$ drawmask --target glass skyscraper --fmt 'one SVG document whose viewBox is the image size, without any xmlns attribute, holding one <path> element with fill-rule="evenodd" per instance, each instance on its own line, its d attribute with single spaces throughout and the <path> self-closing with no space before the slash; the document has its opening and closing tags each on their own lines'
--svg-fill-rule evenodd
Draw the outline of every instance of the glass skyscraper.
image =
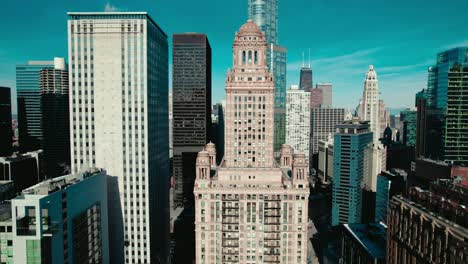
<svg viewBox="0 0 468 264">
<path fill-rule="evenodd" d="M 42 114 L 41 101 L 40 76 L 40 71 L 45 68 L 54 66 L 54 61 L 29 61 L 25 64 L 19 65 L 16 66 L 16 80 L 17 98 L 18 114 L 19 138 L 20 150 L 23 152 L 34 150 L 41 148 L 42 134 Z"/>
<path fill-rule="evenodd" d="M 334 150 L 333 181 L 332 204 L 332 225 L 335 226 L 339 224 L 350 223 L 360 223 L 362 219 L 362 212 L 363 194 L 362 189 L 364 185 L 365 178 L 371 166 L 370 161 L 370 157 L 372 150 L 373 134 L 370 130 L 370 126 L 368 121 L 361 121 L 354 119 L 345 122 L 336 126 L 336 133 L 334 137 Z"/>
<path fill-rule="evenodd" d="M 253 20 L 261 29 L 266 35 L 266 39 L 268 44 L 278 44 L 278 0 L 248 0 L 248 11 L 249 19 Z"/>
<path fill-rule="evenodd" d="M 464 137 L 465 130 L 464 125 L 467 121 L 462 113 L 464 107 L 466 107 L 466 100 L 468 100 L 466 75 L 468 64 L 468 47 L 459 47 L 442 52 L 437 55 L 437 64 L 428 70 L 428 89 L 425 91 L 426 95 L 426 123 L 425 140 L 426 144 L 424 153 L 421 155 L 432 158 L 444 160 L 467 165 L 468 159 L 468 138 Z"/>
<path fill-rule="evenodd" d="M 274 74 L 275 90 L 275 95 L 274 142 L 274 149 L 275 153 L 280 153 L 281 145 L 285 143 L 285 122 L 286 118 L 285 114 L 286 102 L 286 58 L 287 52 L 286 48 L 278 45 L 278 0 L 248 0 L 248 13 L 249 19 L 256 23 L 266 35 L 266 39 L 269 47 L 267 51 L 267 63 L 270 70 Z"/>
</svg>

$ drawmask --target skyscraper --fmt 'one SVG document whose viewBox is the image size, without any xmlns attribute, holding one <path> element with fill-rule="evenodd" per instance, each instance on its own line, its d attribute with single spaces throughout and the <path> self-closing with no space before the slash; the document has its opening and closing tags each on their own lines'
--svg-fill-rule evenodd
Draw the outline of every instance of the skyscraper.
<svg viewBox="0 0 468 264">
<path fill-rule="evenodd" d="M 330 83 L 320 83 L 316 85 L 316 89 L 318 89 L 322 90 L 322 98 L 323 96 L 322 103 L 322 107 L 329 108 L 331 108 L 333 104 L 331 103 L 333 102 L 332 97 L 332 84 Z"/>
<path fill-rule="evenodd" d="M 306 90 L 299 90 L 297 85 L 292 85 L 291 88 L 287 92 L 286 117 L 286 144 L 291 146 L 295 150 L 305 154 L 307 159 L 309 160 L 310 136 L 310 108 L 309 104 L 310 100 L 310 93 Z"/>
<path fill-rule="evenodd" d="M 369 121 L 360 121 L 354 118 L 353 120 L 344 122 L 336 126 L 336 133 L 334 137 L 334 157 L 333 180 L 332 205 L 332 226 L 344 223 L 360 223 L 362 218 L 362 189 L 364 186 L 365 176 L 370 168 L 369 157 L 372 153 L 372 141 L 373 135 L 370 129 Z"/>
<path fill-rule="evenodd" d="M 217 166 L 215 159 L 216 155 L 216 146 L 208 143 L 204 150 L 198 153 L 196 178 L 194 191 L 195 197 L 196 263 L 283 263 L 287 262 L 303 264 L 307 262 L 307 251 L 308 181 L 308 163 L 304 154 L 294 153 L 290 146 L 283 144 L 279 167 L 274 160 L 273 151 L 274 89 L 273 75 L 268 69 L 266 59 L 267 44 L 265 35 L 253 21 L 249 20 L 236 34 L 233 46 L 233 69 L 228 71 L 226 81 L 226 114 L 225 119 L 226 139 L 224 160 Z"/>
<path fill-rule="evenodd" d="M 109 206 L 111 263 L 166 263 L 168 257 L 169 207 L 168 195 L 169 183 L 168 122 L 168 49 L 167 36 L 146 12 L 117 12 L 79 13 L 71 12 L 68 18 L 68 42 L 70 82 L 71 160 L 73 173 L 89 167 L 105 168 L 109 176 Z"/>
<path fill-rule="evenodd" d="M 256 23 L 265 34 L 268 47 L 266 54 L 268 68 L 274 74 L 275 96 L 274 105 L 275 109 L 274 128 L 274 149 L 275 153 L 279 152 L 283 143 L 285 142 L 286 102 L 286 58 L 287 52 L 286 48 L 278 45 L 278 0 L 248 0 L 248 15 L 249 19 Z"/>
<path fill-rule="evenodd" d="M 20 148 L 21 152 L 25 152 L 40 149 L 42 145 L 42 111 L 41 104 L 40 71 L 44 68 L 49 67 L 53 67 L 55 61 L 29 61 L 25 64 L 19 65 L 16 66 L 16 83 L 17 95 L 18 117 L 19 139 Z"/>
<path fill-rule="evenodd" d="M 416 111 L 408 109 L 403 111 L 400 114 L 401 120 L 403 123 L 403 129 L 402 134 L 403 142 L 406 146 L 410 146 L 414 147 L 416 144 L 416 135 L 417 111 Z"/>
<path fill-rule="evenodd" d="M 270 66 L 271 71 L 274 76 L 274 83 L 275 87 L 274 96 L 274 114 L 275 112 L 274 121 L 274 149 L 275 153 L 278 153 L 285 141 L 286 112 L 286 61 L 287 51 L 285 47 L 274 45 L 270 45 L 270 52 L 267 52 L 267 55 L 271 53 L 272 55 Z"/>
<path fill-rule="evenodd" d="M 465 110 L 468 109 L 468 49 L 466 49 L 465 62 L 464 64 L 456 64 L 449 69 L 448 76 L 447 103 L 445 120 L 444 149 L 444 159 L 464 166 L 468 166 L 468 130 L 467 132 L 468 117 Z"/>
<path fill-rule="evenodd" d="M 174 184 L 174 202 L 175 206 L 193 205 L 193 186 L 195 179 L 195 163 L 197 154 L 208 142 L 210 138 L 211 120 L 211 48 L 206 35 L 202 34 L 186 33 L 186 34 L 173 34 L 173 70 L 172 74 L 173 102 L 173 146 L 174 156 L 173 160 L 174 164 L 173 170 Z"/>
<path fill-rule="evenodd" d="M 435 159 L 445 160 L 463 165 L 468 164 L 468 155 L 467 142 L 465 138 L 461 136 L 462 126 L 467 121 L 460 112 L 466 104 L 467 93 L 466 76 L 468 65 L 468 47 L 458 47 L 437 54 L 437 64 L 428 70 L 428 88 L 425 92 L 426 106 L 426 115 L 425 146 L 423 155 Z"/>
<path fill-rule="evenodd" d="M 390 122 L 389 112 L 386 107 L 384 100 L 380 99 L 379 102 L 379 124 L 380 128 L 379 129 L 379 134 L 380 132 L 379 138 L 383 138 L 383 134 L 387 126 Z"/>
<path fill-rule="evenodd" d="M 267 43 L 270 47 L 270 44 L 278 44 L 278 0 L 248 0 L 248 17 L 256 23 L 265 34 Z"/>
<path fill-rule="evenodd" d="M 334 139 L 330 134 L 328 140 L 319 140 L 318 147 L 318 167 L 317 174 L 322 183 L 327 184 L 333 179 L 334 153 L 333 155 L 334 149 Z"/>
<path fill-rule="evenodd" d="M 323 102 L 323 90 L 319 89 L 310 89 L 310 108 L 319 108 L 322 106 Z"/>
<path fill-rule="evenodd" d="M 311 135 L 310 133 L 311 140 L 310 145 L 311 143 L 311 155 L 318 153 L 318 144 L 319 140 L 327 140 L 329 136 L 335 134 L 335 126 L 343 122 L 344 118 L 344 114 L 345 110 L 340 108 L 312 108 L 311 111 Z"/>
<path fill-rule="evenodd" d="M 13 135 L 11 105 L 11 91 L 9 87 L 0 87 L 0 157 L 4 156 L 8 156 L 12 154 L 12 139 Z"/>
<path fill-rule="evenodd" d="M 362 111 L 359 116 L 363 120 L 369 121 L 371 131 L 373 132 L 374 139 L 374 143 L 377 143 L 380 136 L 380 114 L 379 95 L 379 91 L 377 75 L 374 69 L 373 65 L 370 65 L 365 78 L 364 84 L 364 88 L 362 100 Z"/>
<path fill-rule="evenodd" d="M 371 162 L 371 168 L 366 176 L 365 185 L 366 189 L 375 192 L 377 187 L 377 177 L 380 172 L 386 168 L 386 152 L 384 147 L 379 140 L 382 134 L 381 129 L 381 120 L 385 120 L 387 115 L 386 113 L 384 104 L 379 99 L 379 90 L 377 74 L 372 64 L 370 65 L 365 77 L 364 84 L 363 96 L 360 111 L 358 115 L 362 120 L 369 121 L 370 129 L 373 134 L 373 144 Z"/>
<path fill-rule="evenodd" d="M 300 71 L 300 86 L 299 84 L 300 89 L 306 91 L 310 91 L 313 87 L 313 74 L 312 70 L 309 64 L 309 67 L 305 67 L 305 65 L 304 64 Z"/>
<path fill-rule="evenodd" d="M 12 200 L 12 222 L 13 263 L 21 263 L 55 264 L 63 263 L 109 263 L 109 230 L 107 205 L 107 179 L 105 171 L 91 169 L 81 173 L 62 176 L 51 180 L 47 180 L 22 191 L 21 195 Z"/>
<path fill-rule="evenodd" d="M 54 68 L 45 68 L 40 71 L 40 82 L 41 94 L 42 116 L 44 162 L 44 173 L 47 178 L 51 178 L 63 175 L 70 172 L 70 141 L 69 98 L 69 77 L 64 58 L 54 58 Z"/>
</svg>

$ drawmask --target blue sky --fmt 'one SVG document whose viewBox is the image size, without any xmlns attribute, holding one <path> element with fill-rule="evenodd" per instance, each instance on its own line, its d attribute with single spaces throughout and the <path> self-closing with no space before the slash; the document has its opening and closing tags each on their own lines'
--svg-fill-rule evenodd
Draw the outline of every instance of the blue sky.
<svg viewBox="0 0 468 264">
<path fill-rule="evenodd" d="M 468 0 L 392 0 L 279 0 L 279 43 L 288 48 L 287 86 L 298 83 L 303 51 L 311 49 L 312 65 L 314 73 L 314 82 L 330 82 L 334 84 L 334 106 L 354 108 L 361 96 L 364 76 L 369 64 L 374 64 L 379 76 L 381 96 L 390 108 L 413 106 L 415 92 L 426 87 L 427 67 L 434 63 L 436 53 L 455 46 L 468 46 Z M 46 1 L 28 0 L 4 1 L 0 18 L 0 31 L 2 35 L 0 42 L 0 85 L 15 87 L 15 65 L 31 60 L 49 60 L 55 56 L 67 57 L 66 23 L 68 11 L 101 11 L 108 10 L 131 11 L 147 11 L 169 36 L 174 33 L 189 32 L 206 33 L 210 40 L 213 53 L 213 103 L 224 99 L 224 88 L 225 72 L 232 62 L 231 48 L 234 32 L 247 20 L 247 0 L 131 0 L 50 0 Z"/>
</svg>

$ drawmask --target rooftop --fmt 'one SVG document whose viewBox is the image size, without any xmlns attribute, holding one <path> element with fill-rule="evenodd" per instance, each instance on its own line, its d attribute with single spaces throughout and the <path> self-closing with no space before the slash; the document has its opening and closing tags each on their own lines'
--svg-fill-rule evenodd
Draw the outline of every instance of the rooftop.
<svg viewBox="0 0 468 264">
<path fill-rule="evenodd" d="M 4 157 L 0 157 L 0 163 L 11 162 L 20 161 L 31 158 L 37 158 L 35 157 L 43 152 L 42 150 L 38 150 L 36 151 L 28 152 L 21 154 L 13 154 L 12 156 Z"/>
<path fill-rule="evenodd" d="M 386 255 L 386 236 L 387 228 L 384 224 L 380 223 L 373 223 L 369 224 L 344 224 L 345 229 L 354 237 L 371 256 L 377 259 L 385 259 Z"/>
<path fill-rule="evenodd" d="M 41 182 L 24 190 L 23 191 L 23 195 L 46 195 L 50 194 L 59 190 L 66 189 L 67 187 L 77 183 L 97 174 L 103 172 L 103 169 L 92 168 L 87 171 L 80 173 L 67 175 L 51 179 Z M 16 197 L 19 198 L 25 198 L 23 197 Z"/>
</svg>

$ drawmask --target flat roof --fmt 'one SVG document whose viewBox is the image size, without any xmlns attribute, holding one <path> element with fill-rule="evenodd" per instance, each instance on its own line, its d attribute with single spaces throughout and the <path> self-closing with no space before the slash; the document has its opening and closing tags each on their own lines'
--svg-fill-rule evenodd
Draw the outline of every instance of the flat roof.
<svg viewBox="0 0 468 264">
<path fill-rule="evenodd" d="M 352 235 L 371 256 L 377 259 L 385 259 L 386 255 L 386 226 L 380 223 L 373 223 L 369 224 L 344 224 L 345 229 Z"/>
<path fill-rule="evenodd" d="M 145 15 L 159 30 L 166 38 L 168 37 L 167 35 L 151 17 L 148 13 L 149 12 L 140 12 L 136 11 L 138 12 L 67 12 L 67 15 L 72 16 L 79 16 L 84 15 L 82 16 L 105 15 Z"/>
</svg>

